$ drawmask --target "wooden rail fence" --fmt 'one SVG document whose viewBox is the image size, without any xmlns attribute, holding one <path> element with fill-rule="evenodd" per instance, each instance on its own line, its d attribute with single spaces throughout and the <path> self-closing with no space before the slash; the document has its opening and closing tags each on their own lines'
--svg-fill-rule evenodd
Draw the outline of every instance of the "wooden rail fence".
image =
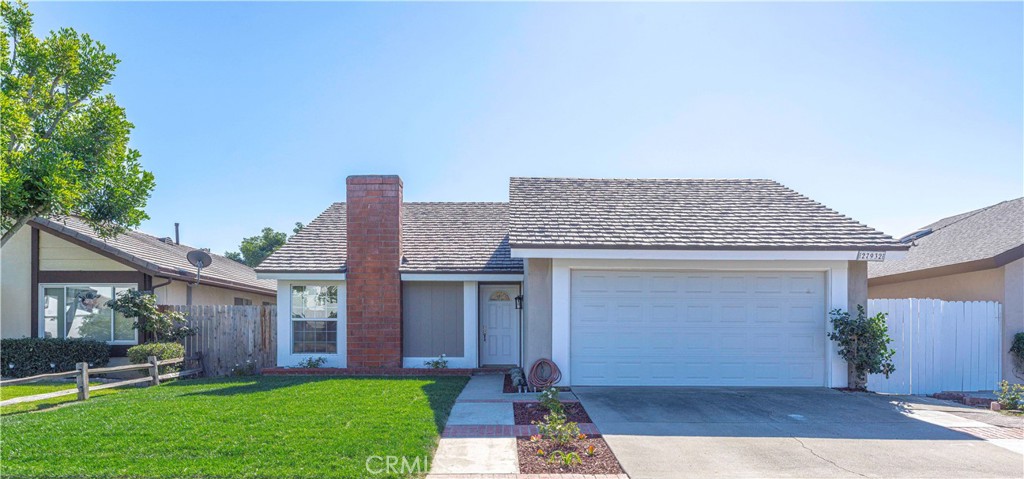
<svg viewBox="0 0 1024 479">
<path fill-rule="evenodd" d="M 147 363 L 90 369 L 87 362 L 77 363 L 76 370 L 44 374 L 22 378 L 0 381 L 0 387 L 30 383 L 47 379 L 55 379 L 74 376 L 76 380 L 76 388 L 28 396 L 24 396 L 0 401 L 0 406 L 4 406 L 27 402 L 31 402 L 69 395 L 77 393 L 78 399 L 83 401 L 89 399 L 90 391 L 101 390 L 137 384 L 148 383 L 152 386 L 159 385 L 161 381 L 176 378 L 197 375 L 203 371 L 199 367 L 163 374 L 159 372 L 160 367 L 184 363 L 186 358 L 159 360 L 154 356 L 150 356 Z M 89 380 L 90 375 L 130 371 L 134 370 L 148 370 L 148 374 L 144 377 L 123 380 L 90 387 Z"/>
<path fill-rule="evenodd" d="M 256 306 L 207 305 L 203 306 L 166 306 L 184 314 L 188 325 L 196 330 L 198 334 L 184 339 L 185 352 L 186 356 L 201 355 L 205 376 L 221 376 L 230 374 L 237 369 L 256 371 L 276 367 L 276 332 L 277 322 L 275 306 Z"/>
</svg>

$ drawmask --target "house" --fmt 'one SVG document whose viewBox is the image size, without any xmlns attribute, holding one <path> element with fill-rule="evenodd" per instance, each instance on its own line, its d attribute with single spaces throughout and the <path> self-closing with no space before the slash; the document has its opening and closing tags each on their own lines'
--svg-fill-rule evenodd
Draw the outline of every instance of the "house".
<svg viewBox="0 0 1024 479">
<path fill-rule="evenodd" d="M 107 341 L 111 346 L 111 356 L 124 356 L 128 347 L 138 343 L 137 331 L 133 329 L 131 320 L 122 319 L 103 304 L 123 289 L 151 290 L 155 292 L 159 304 L 173 305 L 272 304 L 276 301 L 276 286 L 273 281 L 259 280 L 252 268 L 212 253 L 213 263 L 203 269 L 200 284 L 196 284 L 196 268 L 186 260 L 186 254 L 195 248 L 180 244 L 170 238 L 159 238 L 137 231 L 130 231 L 113 238 L 102 239 L 80 219 L 68 217 L 57 219 L 35 218 L 18 231 L 0 251 L 2 279 L 0 283 L 0 334 L 4 338 L 31 337 L 88 337 Z"/>
<path fill-rule="evenodd" d="M 995 301 L 1003 305 L 1002 346 L 1003 355 L 1002 372 L 1004 379 L 1020 382 L 1013 372 L 1013 362 L 1008 352 L 1015 334 L 1024 331 L 1024 231 L 1024 197 L 942 219 L 902 238 L 901 242 L 911 246 L 904 259 L 869 265 L 868 298 L 929 298 L 950 301 Z"/>
<path fill-rule="evenodd" d="M 561 368 L 563 385 L 754 385 L 845 386 L 847 367 L 825 336 L 829 309 L 851 309 L 867 300 L 867 263 L 901 256 L 908 246 L 823 206 L 772 180 L 747 180 L 511 178 L 508 203 L 403 203 L 403 182 L 398 176 L 352 176 L 347 179 L 346 202 L 333 204 L 256 269 L 259 277 L 278 281 L 278 366 L 292 366 L 309 357 L 323 357 L 329 366 L 355 368 L 424 367 L 423 361 L 445 354 L 451 367 L 529 365 L 539 358 L 551 358 Z"/>
</svg>

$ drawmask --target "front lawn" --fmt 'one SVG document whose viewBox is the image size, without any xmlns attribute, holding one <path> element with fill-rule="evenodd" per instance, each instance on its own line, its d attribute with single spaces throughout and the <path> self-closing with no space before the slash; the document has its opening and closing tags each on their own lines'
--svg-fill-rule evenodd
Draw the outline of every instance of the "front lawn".
<svg viewBox="0 0 1024 479">
<path fill-rule="evenodd" d="M 234 477 L 407 477 L 402 473 L 371 474 L 382 469 L 384 462 L 373 457 L 396 456 L 411 463 L 417 458 L 431 457 L 453 403 L 468 379 L 460 377 L 418 378 L 353 378 L 249 377 L 177 381 L 156 387 L 135 389 L 46 412 L 1 417 L 3 437 L 0 472 L 5 477 L 21 475 L 95 477 L 113 476 L 156 477 L 209 476 Z"/>
<path fill-rule="evenodd" d="M 0 401 L 20 397 L 72 389 L 77 387 L 74 382 L 50 382 L 40 381 L 40 382 L 0 387 Z M 5 415 L 45 409 L 77 401 L 77 393 L 63 396 L 31 402 L 14 404 L 0 407 L 0 415 Z M 118 392 L 119 388 L 90 391 L 90 397 L 95 397 Z M 101 383 L 89 383 L 94 386 Z"/>
</svg>

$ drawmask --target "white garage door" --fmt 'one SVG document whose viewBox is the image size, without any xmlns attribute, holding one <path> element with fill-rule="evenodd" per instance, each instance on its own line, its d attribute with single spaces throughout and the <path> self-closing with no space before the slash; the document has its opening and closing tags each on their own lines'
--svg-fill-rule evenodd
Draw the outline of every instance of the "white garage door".
<svg viewBox="0 0 1024 479">
<path fill-rule="evenodd" d="M 571 273 L 571 381 L 573 385 L 678 385 L 825 386 L 825 331 L 826 325 L 824 272 L 668 272 L 646 271 L 579 271 Z"/>
</svg>

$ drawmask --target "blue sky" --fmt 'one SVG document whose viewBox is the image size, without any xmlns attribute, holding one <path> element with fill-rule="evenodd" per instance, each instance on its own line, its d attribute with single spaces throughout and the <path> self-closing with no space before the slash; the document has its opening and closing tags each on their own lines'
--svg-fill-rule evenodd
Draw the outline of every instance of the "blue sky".
<svg viewBox="0 0 1024 479">
<path fill-rule="evenodd" d="M 308 222 L 334 201 L 344 201 L 344 178 L 351 174 L 385 173 L 403 176 L 406 201 L 506 201 L 509 176 L 771 178 L 868 225 L 897 236 L 942 217 L 1024 195 L 1024 11 L 1021 3 L 983 4 L 872 3 L 868 4 L 661 4 L 139 3 L 31 3 L 38 34 L 66 25 L 94 36 L 122 59 L 110 89 L 136 126 L 131 142 L 158 180 L 143 231 L 170 236 L 175 221 L 182 222 L 182 241 L 223 253 L 267 225 L 288 232 L 295 221 Z"/>
</svg>

